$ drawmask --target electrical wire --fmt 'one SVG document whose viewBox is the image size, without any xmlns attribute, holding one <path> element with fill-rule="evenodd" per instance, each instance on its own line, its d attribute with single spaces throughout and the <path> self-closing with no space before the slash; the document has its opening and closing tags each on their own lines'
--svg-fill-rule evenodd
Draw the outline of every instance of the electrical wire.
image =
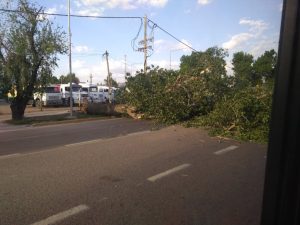
<svg viewBox="0 0 300 225">
<path fill-rule="evenodd" d="M 138 51 L 138 48 L 136 44 L 136 41 L 139 36 L 142 29 L 143 24 L 143 20 L 144 19 L 140 18 L 140 26 L 136 35 L 132 40 L 131 43 L 132 48 L 134 51 Z"/>
<path fill-rule="evenodd" d="M 156 24 L 152 24 L 152 27 L 149 23 L 149 19 L 147 22 L 147 25 L 150 30 L 151 28 L 150 34 L 150 38 L 146 41 L 150 40 L 152 43 L 152 47 L 151 45 L 152 49 L 151 47 L 148 52 L 150 52 L 147 56 L 148 58 L 152 56 L 154 53 L 154 31 L 157 25 Z"/>
<path fill-rule="evenodd" d="M 85 18 L 90 18 L 109 19 L 140 19 L 141 21 L 141 25 L 136 36 L 132 41 L 132 46 L 135 51 L 136 43 L 135 45 L 136 40 L 138 37 L 142 28 L 143 18 L 144 17 L 130 16 L 98 16 L 80 15 L 73 14 L 69 15 L 72 17 Z M 149 19 L 148 20 L 148 24 L 149 22 L 153 24 L 152 27 L 153 29 L 157 27 L 158 28 L 162 31 L 164 32 L 174 39 L 179 42 L 193 51 L 197 52 L 197 50 L 182 41 L 163 28 L 153 21 Z M 40 12 L 40 14 L 44 15 L 53 16 L 58 16 L 67 17 L 68 15 L 69 14 L 53 13 Z M 4 9 L 0 9 L 0 11 L 4 12 L 17 13 L 23 13 L 22 11 L 18 10 Z"/>
<path fill-rule="evenodd" d="M 69 15 L 72 17 L 85 18 L 91 18 L 108 19 L 142 19 L 142 17 L 132 16 L 98 16 L 82 15 L 73 14 Z M 38 14 L 50 16 L 55 16 L 68 17 L 68 14 L 55 13 L 51 13 L 41 12 Z M 17 10 L 4 9 L 0 9 L 0 11 L 4 12 L 13 13 L 24 13 L 23 11 Z"/>
<path fill-rule="evenodd" d="M 158 28 L 173 38 L 177 41 L 184 45 L 190 49 L 196 52 L 197 52 L 197 50 L 193 48 L 179 39 L 177 38 L 173 35 L 158 25 L 154 22 L 152 20 L 148 19 L 149 23 L 150 22 Z"/>
</svg>

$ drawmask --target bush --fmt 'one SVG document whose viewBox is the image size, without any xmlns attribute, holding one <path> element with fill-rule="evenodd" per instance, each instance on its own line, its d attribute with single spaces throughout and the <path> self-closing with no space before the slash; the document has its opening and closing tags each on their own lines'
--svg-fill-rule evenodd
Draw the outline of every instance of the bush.
<svg viewBox="0 0 300 225">
<path fill-rule="evenodd" d="M 205 115 L 212 110 L 214 105 L 228 89 L 227 82 L 227 78 L 216 77 L 212 78 L 212 75 L 209 71 L 201 74 L 181 74 L 178 72 L 170 71 L 156 67 L 151 69 L 147 75 L 141 72 L 134 77 L 129 77 L 127 80 L 127 84 L 125 90 L 121 99 L 125 100 L 128 104 L 135 107 L 137 112 L 143 113 L 147 116 L 154 118 L 163 123 L 171 124 L 188 120 L 196 116 Z"/>
<path fill-rule="evenodd" d="M 204 126 L 211 128 L 211 132 L 214 134 L 237 137 L 242 140 L 253 140 L 261 142 L 266 142 L 268 137 L 270 116 L 271 112 L 272 89 L 266 85 L 260 85 L 262 86 L 248 87 L 229 96 L 225 96 L 222 100 L 217 103 L 213 111 L 212 111 L 206 116 L 195 118 L 189 125 Z"/>
<path fill-rule="evenodd" d="M 128 104 L 134 108 L 137 113 L 141 113 L 146 117 L 154 118 L 160 122 L 168 124 L 172 124 L 180 122 L 187 122 L 186 124 L 192 126 L 205 126 L 210 128 L 211 133 L 220 135 L 231 136 L 244 140 L 253 140 L 261 142 L 266 142 L 268 137 L 273 87 L 276 56 L 273 51 L 254 60 L 251 55 L 243 53 L 236 54 L 234 57 L 234 76 L 227 76 L 225 67 L 226 63 L 225 58 L 227 54 L 225 50 L 214 47 L 202 52 L 194 52 L 189 56 L 182 56 L 179 71 L 168 70 L 152 66 L 145 76 L 144 71 L 137 72 L 136 76 L 127 77 L 126 87 L 120 93 L 118 97 L 119 102 Z"/>
</svg>

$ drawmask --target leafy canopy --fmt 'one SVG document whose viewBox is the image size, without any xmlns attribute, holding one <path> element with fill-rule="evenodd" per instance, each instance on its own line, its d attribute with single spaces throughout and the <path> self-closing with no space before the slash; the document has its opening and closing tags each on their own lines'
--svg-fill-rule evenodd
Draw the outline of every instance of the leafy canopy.
<svg viewBox="0 0 300 225">
<path fill-rule="evenodd" d="M 51 21 L 45 16 L 43 16 L 44 8 L 31 3 L 27 0 L 16 0 L 11 2 L 6 6 L 17 6 L 16 12 L 2 14 L 1 21 L 6 24 L 1 24 L 0 31 L 0 72 L 3 83 L 3 87 L 5 91 L 14 89 L 14 94 L 11 105 L 13 119 L 22 119 L 27 102 L 32 97 L 33 93 L 38 86 L 46 85 L 52 77 L 52 72 L 57 63 L 57 54 L 62 54 L 66 52 L 65 39 L 65 34 L 59 27 L 55 27 Z"/>
</svg>

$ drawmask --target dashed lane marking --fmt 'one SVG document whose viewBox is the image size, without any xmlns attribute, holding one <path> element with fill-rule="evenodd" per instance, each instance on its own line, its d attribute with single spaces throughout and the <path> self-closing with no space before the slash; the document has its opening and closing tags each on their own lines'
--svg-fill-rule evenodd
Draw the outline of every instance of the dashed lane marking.
<svg viewBox="0 0 300 225">
<path fill-rule="evenodd" d="M 213 153 L 216 155 L 219 155 L 224 154 L 228 152 L 232 151 L 238 148 L 238 146 L 232 145 L 228 147 L 217 151 Z"/>
<path fill-rule="evenodd" d="M 191 166 L 190 164 L 183 164 L 179 166 L 178 166 L 163 172 L 148 178 L 147 180 L 153 182 L 154 182 L 162 178 L 170 175 L 180 171 L 187 168 Z"/>
<path fill-rule="evenodd" d="M 114 137 L 102 138 L 86 141 L 79 142 L 70 144 L 63 145 L 66 147 L 81 146 L 83 145 L 95 143 L 106 140 L 113 139 L 121 138 L 126 137 L 134 136 L 138 135 L 151 133 L 152 132 L 147 130 L 145 131 L 141 131 L 125 134 L 118 136 Z"/>
<path fill-rule="evenodd" d="M 43 220 L 36 222 L 30 225 L 50 225 L 56 223 L 65 219 L 69 217 L 73 216 L 89 209 L 90 208 L 86 205 L 80 205 L 78 206 L 77 206 L 68 210 L 64 211 L 49 217 Z"/>
</svg>

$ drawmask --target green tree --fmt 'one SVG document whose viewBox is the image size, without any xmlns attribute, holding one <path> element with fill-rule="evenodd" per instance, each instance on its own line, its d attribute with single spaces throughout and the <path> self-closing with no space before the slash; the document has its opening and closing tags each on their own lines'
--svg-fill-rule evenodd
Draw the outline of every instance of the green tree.
<svg viewBox="0 0 300 225">
<path fill-rule="evenodd" d="M 49 83 L 52 84 L 59 84 L 60 82 L 60 80 L 55 76 L 51 76 L 50 79 Z"/>
<path fill-rule="evenodd" d="M 203 107 L 199 107 L 203 113 L 207 112 L 212 109 L 214 104 L 225 94 L 229 91 L 229 82 L 230 80 L 226 73 L 226 63 L 225 59 L 228 55 L 227 51 L 221 48 L 213 47 L 208 49 L 204 52 L 194 52 L 189 56 L 184 56 L 181 58 L 180 71 L 180 75 L 186 78 L 182 82 L 185 84 L 189 83 L 190 87 L 186 86 L 186 90 L 193 90 L 193 85 L 200 87 L 192 96 L 197 96 L 198 100 L 206 102 L 202 104 L 207 106 L 205 111 Z M 189 82 L 185 80 L 189 80 Z"/>
<path fill-rule="evenodd" d="M 37 86 L 46 82 L 52 75 L 52 70 L 57 64 L 57 53 L 66 53 L 65 38 L 65 33 L 58 27 L 54 27 L 53 23 L 49 21 L 46 17 L 41 14 L 45 11 L 42 7 L 32 4 L 27 0 L 16 0 L 14 2 L 17 7 L 17 11 L 2 15 L 2 20 L 5 16 L 5 26 L 1 26 L 0 47 L 0 67 L 4 82 L 6 83 L 6 89 L 13 89 L 17 92 L 12 101 L 10 106 L 12 113 L 12 119 L 18 120 L 23 118 L 27 103 L 32 96 Z"/>
<path fill-rule="evenodd" d="M 118 84 L 116 80 L 111 77 L 112 88 L 113 87 L 118 88 Z M 109 85 L 107 81 L 107 79 L 104 79 L 104 82 L 106 86 L 110 86 Z"/>
<path fill-rule="evenodd" d="M 71 77 L 70 76 L 70 74 L 65 75 L 61 75 L 59 78 L 59 83 L 61 83 L 65 84 L 70 83 L 70 77 L 72 79 L 72 83 L 74 83 L 79 84 L 80 82 L 79 78 L 77 77 L 76 76 L 74 72 L 73 74 L 72 72 Z"/>
<path fill-rule="evenodd" d="M 238 53 L 234 53 L 232 61 L 234 76 L 235 87 L 238 89 L 241 89 L 249 85 L 257 82 L 255 77 L 253 75 L 253 56 L 250 54 L 243 52 L 236 52 Z"/>
<path fill-rule="evenodd" d="M 253 65 L 253 68 L 255 76 L 259 78 L 258 79 L 270 80 L 274 79 L 275 75 L 275 68 L 277 61 L 277 54 L 274 49 L 273 49 L 269 51 L 265 51 L 264 54 L 257 58 Z"/>
</svg>

